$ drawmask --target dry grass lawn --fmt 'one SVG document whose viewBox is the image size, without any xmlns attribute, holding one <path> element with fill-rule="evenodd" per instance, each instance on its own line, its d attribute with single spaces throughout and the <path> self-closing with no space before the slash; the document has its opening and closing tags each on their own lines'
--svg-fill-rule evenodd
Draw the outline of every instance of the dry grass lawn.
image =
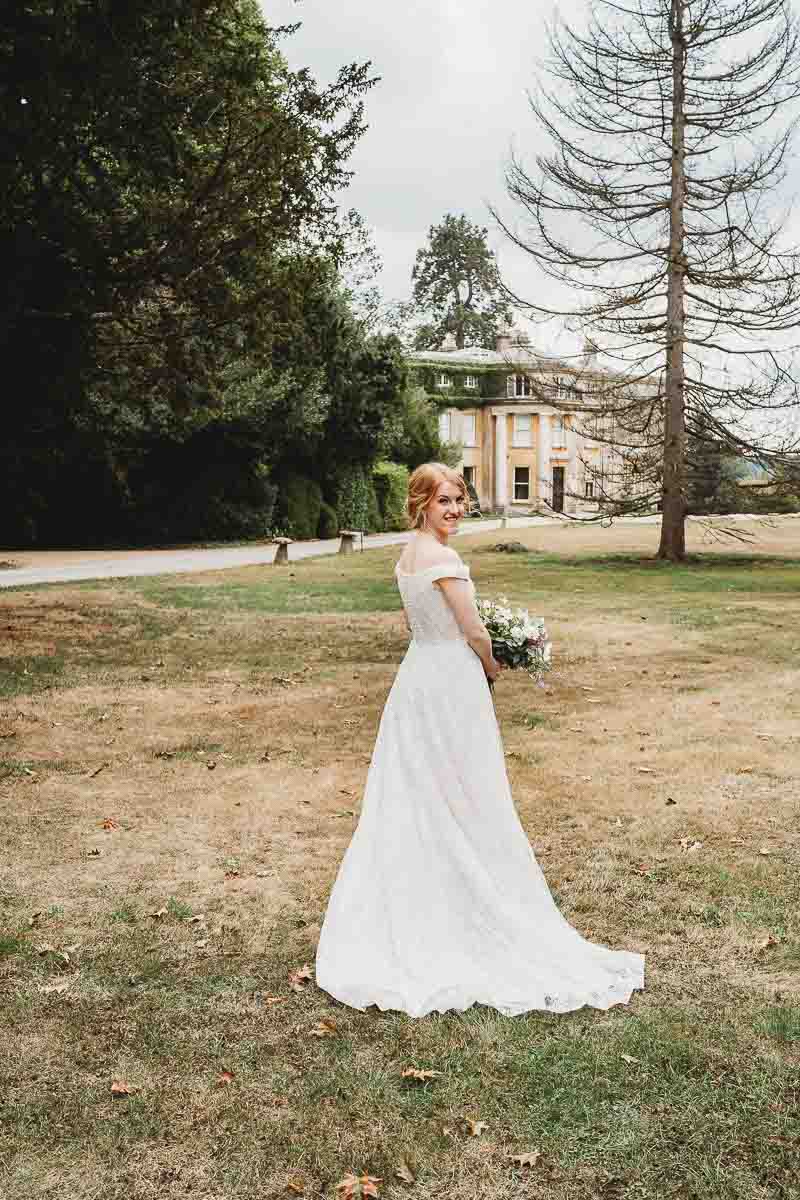
<svg viewBox="0 0 800 1200">
<path fill-rule="evenodd" d="M 407 639 L 391 574 L 397 550 L 208 574 L 0 592 L 0 812 L 5 844 L 0 879 L 0 1194 L 18 1200 L 331 1198 L 348 1173 L 378 1177 L 378 1196 L 480 1200 L 627 1198 L 702 1200 L 789 1200 L 800 1183 L 800 519 L 753 525 L 754 544 L 720 542 L 692 525 L 693 562 L 678 569 L 653 562 L 657 526 L 558 527 L 477 534 L 457 542 L 482 594 L 504 593 L 548 619 L 558 667 L 544 691 L 506 674 L 495 693 L 513 789 L 522 820 L 564 913 L 585 935 L 647 954 L 647 986 L 626 1008 L 505 1018 L 483 1007 L 414 1021 L 399 1013 L 349 1010 L 303 979 L 339 861 L 352 833 L 380 712 Z M 427 1082 L 402 1077 L 406 1067 L 442 1072 Z M 529 549 L 512 555 L 493 548 L 514 537 Z"/>
</svg>

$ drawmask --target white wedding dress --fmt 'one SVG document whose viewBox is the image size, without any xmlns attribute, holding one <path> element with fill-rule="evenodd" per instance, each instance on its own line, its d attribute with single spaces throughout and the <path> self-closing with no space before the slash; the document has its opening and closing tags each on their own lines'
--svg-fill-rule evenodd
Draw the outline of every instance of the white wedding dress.
<svg viewBox="0 0 800 1200">
<path fill-rule="evenodd" d="M 467 643 L 436 580 L 449 575 L 469 580 L 468 567 L 458 559 L 411 574 L 395 571 L 413 635 L 385 705 L 369 770 L 358 824 L 341 863 L 324 917 L 316 957 L 316 983 L 337 1000 L 360 1010 L 372 1004 L 420 1017 L 433 1011 L 464 1010 L 479 1002 L 511 1016 L 535 1009 L 558 1013 L 588 1005 L 602 1010 L 629 1000 L 632 990 L 644 987 L 644 958 L 638 953 L 612 950 L 585 940 L 558 911 L 514 807 L 492 698 L 480 660 Z"/>
</svg>

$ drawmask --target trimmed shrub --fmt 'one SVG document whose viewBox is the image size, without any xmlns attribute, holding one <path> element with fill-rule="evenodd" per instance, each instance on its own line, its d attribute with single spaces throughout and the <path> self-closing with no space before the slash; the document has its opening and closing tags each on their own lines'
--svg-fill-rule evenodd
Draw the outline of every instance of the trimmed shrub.
<svg viewBox="0 0 800 1200">
<path fill-rule="evenodd" d="M 371 532 L 382 532 L 385 527 L 380 511 L 376 491 L 371 479 L 367 477 L 367 516 L 366 531 Z"/>
<path fill-rule="evenodd" d="M 287 477 L 283 489 L 281 512 L 285 514 L 286 524 L 292 537 L 300 540 L 316 538 L 319 524 L 322 502 L 321 488 L 315 481 L 298 474 L 293 474 Z"/>
<path fill-rule="evenodd" d="M 372 476 L 383 529 L 393 531 L 405 530 L 407 526 L 406 522 L 405 505 L 407 494 L 409 474 L 408 468 L 401 464 L 383 461 L 375 465 Z"/>
<path fill-rule="evenodd" d="M 341 528 L 370 531 L 379 531 L 381 521 L 377 500 L 369 469 L 362 467 L 349 467 L 340 471 L 336 483 L 336 508 Z"/>
<path fill-rule="evenodd" d="M 329 539 L 338 536 L 340 528 L 339 519 L 336 510 L 329 504 L 323 500 L 321 504 L 317 535 L 320 539 Z"/>
</svg>

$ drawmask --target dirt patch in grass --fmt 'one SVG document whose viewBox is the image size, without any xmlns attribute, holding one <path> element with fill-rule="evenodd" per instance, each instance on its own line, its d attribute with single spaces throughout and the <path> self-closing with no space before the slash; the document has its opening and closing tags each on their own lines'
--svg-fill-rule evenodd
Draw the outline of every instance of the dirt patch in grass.
<svg viewBox="0 0 800 1200">
<path fill-rule="evenodd" d="M 47 589 L 0 596 L 0 620 L 17 630 L 7 666 L 57 657 L 59 675 L 7 693 L 0 715 L 0 811 L 7 847 L 0 884 L 0 994 L 6 1035 L 0 1047 L 0 1144 L 6 1190 L 18 1200 L 98 1197 L 330 1197 L 347 1171 L 383 1177 L 379 1195 L 481 1200 L 695 1197 L 699 1200 L 764 1200 L 792 1195 L 800 1137 L 800 757 L 799 592 L 786 584 L 797 563 L 765 562 L 757 595 L 748 590 L 753 565 L 719 565 L 728 588 L 619 561 L 613 567 L 557 561 L 581 558 L 571 532 L 522 532 L 549 562 L 479 550 L 496 532 L 458 544 L 483 593 L 502 591 L 547 617 L 559 664 L 544 690 L 506 674 L 496 692 L 509 772 L 519 814 L 564 913 L 585 935 L 647 954 L 647 988 L 625 1008 L 509 1019 L 483 1008 L 414 1021 L 396 1013 L 351 1011 L 290 974 L 311 962 L 329 890 L 354 826 L 381 710 L 407 639 L 399 610 L 347 612 L 347 595 L 380 594 L 397 551 L 302 564 L 304 593 L 332 611 L 293 614 L 272 603 L 262 568 L 149 584 Z M 582 530 L 586 556 L 626 550 L 616 541 Z M 402 1078 L 406 1066 L 442 1071 L 425 1084 Z M 800 561 L 797 534 L 770 554 Z M 114 1099 L 115 1079 L 130 1090 Z"/>
</svg>

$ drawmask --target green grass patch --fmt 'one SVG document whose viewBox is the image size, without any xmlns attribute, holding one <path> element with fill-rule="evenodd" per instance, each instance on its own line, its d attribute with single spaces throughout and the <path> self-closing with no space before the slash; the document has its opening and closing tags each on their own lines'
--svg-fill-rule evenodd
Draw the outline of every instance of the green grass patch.
<svg viewBox="0 0 800 1200">
<path fill-rule="evenodd" d="M 125 1163 L 135 1163 L 140 1182 L 147 1177 L 152 1147 L 191 1147 L 192 1162 L 203 1169 L 192 1194 L 253 1199 L 278 1193 L 271 1171 L 297 1172 L 309 1181 L 309 1194 L 333 1198 L 335 1184 L 348 1170 L 369 1171 L 388 1182 L 381 1195 L 402 1194 L 391 1181 L 402 1156 L 414 1165 L 420 1195 L 522 1197 L 531 1175 L 512 1163 L 510 1155 L 535 1149 L 542 1153 L 536 1176 L 552 1195 L 568 1200 L 618 1195 L 660 1200 L 666 1195 L 717 1200 L 759 1200 L 789 1178 L 800 1121 L 792 1096 L 797 1076 L 790 1060 L 774 1056 L 772 1045 L 794 1044 L 800 1032 L 799 1012 L 789 1005 L 750 1010 L 739 996 L 715 1011 L 660 1003 L 656 1008 L 505 1018 L 481 1006 L 416 1022 L 398 1013 L 359 1012 L 331 1003 L 312 984 L 299 994 L 287 989 L 287 972 L 300 962 L 291 925 L 273 924 L 263 956 L 251 958 L 219 931 L 205 956 L 188 954 L 195 933 L 183 926 L 184 950 L 171 942 L 154 949 L 152 929 L 131 929 L 113 946 L 86 956 L 69 1000 L 24 989 L 12 993 L 5 1022 L 10 1039 L 32 1026 L 57 1036 L 68 1016 L 70 1032 L 58 1064 L 27 1050 L 24 1085 L 0 1099 L 5 1140 L 13 1140 L 14 1154 L 6 1163 L 6 1182 L 20 1200 L 46 1195 L 44 1174 L 56 1149 L 62 1173 L 71 1162 L 88 1170 L 95 1181 L 127 1179 Z M 121 1071 L 135 1093 L 115 1103 L 108 1097 L 109 1082 Z M 160 1175 L 160 1196 L 179 1197 L 183 1187 L 181 1173 Z M 428 1083 L 416 1084 L 401 1076 L 408 1064 L 441 1072 Z M 474 1148 L 484 1146 L 494 1181 L 482 1183 Z M 336 1021 L 335 1037 L 314 1038 L 310 1032 L 322 1017 Z M 466 1118 L 488 1122 L 480 1143 L 468 1133 Z M 124 1010 L 125 1040 L 107 1014 Z M 233 1075 L 224 1089 L 217 1083 L 223 1070 Z M 36 1083 L 47 1060 L 47 1088 Z M 277 1007 L 264 1002 L 276 994 L 285 998 Z"/>
<path fill-rule="evenodd" d="M 783 1043 L 800 1042 L 800 1005 L 776 1005 L 770 1008 L 756 1024 L 756 1029 L 767 1036 Z"/>
<path fill-rule="evenodd" d="M 0 658 L 0 698 L 9 699 L 19 696 L 35 694 L 60 685 L 66 664 L 62 652 L 52 655 L 33 655 L 10 658 Z"/>
<path fill-rule="evenodd" d="M 144 583 L 139 588 L 150 602 L 172 609 L 181 609 L 285 614 L 292 613 L 385 612 L 397 610 L 401 604 L 393 581 L 363 579 L 347 580 L 346 586 L 338 582 L 299 577 L 296 581 L 285 579 L 249 584 L 237 583 L 201 584 L 185 586 Z"/>
</svg>

